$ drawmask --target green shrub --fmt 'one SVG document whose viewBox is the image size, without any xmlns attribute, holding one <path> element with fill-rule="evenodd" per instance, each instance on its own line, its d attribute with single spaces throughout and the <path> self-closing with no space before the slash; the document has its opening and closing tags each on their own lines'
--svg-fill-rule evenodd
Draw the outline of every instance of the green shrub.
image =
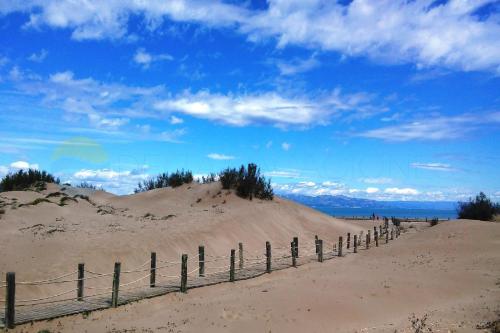
<svg viewBox="0 0 500 333">
<path fill-rule="evenodd" d="M 193 182 L 193 176 L 191 171 L 178 170 L 172 174 L 164 173 L 160 174 L 154 178 L 149 179 L 138 183 L 138 187 L 133 191 L 136 193 L 143 192 L 158 188 L 172 187 L 176 187 Z"/>
<path fill-rule="evenodd" d="M 459 219 L 473 219 L 478 220 L 489 221 L 493 220 L 495 214 L 500 214 L 500 205 L 497 203 L 492 203 L 490 199 L 481 191 L 474 199 L 470 198 L 468 202 L 459 202 L 457 211 Z"/>
<path fill-rule="evenodd" d="M 30 188 L 34 186 L 39 190 L 43 190 L 45 187 L 45 183 L 55 183 L 59 184 L 59 179 L 44 171 L 30 169 L 26 171 L 20 169 L 18 172 L 7 174 L 0 182 L 0 192 L 21 190 L 25 190 Z"/>
<path fill-rule="evenodd" d="M 239 176 L 238 171 L 234 168 L 228 168 L 219 173 L 219 181 L 221 182 L 222 188 L 228 190 L 236 187 L 238 180 Z"/>
<path fill-rule="evenodd" d="M 260 170 L 256 164 L 250 163 L 246 169 L 244 165 L 242 165 L 239 170 L 228 168 L 222 171 L 219 175 L 219 179 L 223 189 L 235 189 L 238 196 L 252 200 L 253 196 L 264 200 L 273 200 L 274 195 L 270 180 L 266 180 L 264 176 L 260 175 Z"/>
<path fill-rule="evenodd" d="M 77 188 L 82 188 L 95 190 L 99 189 L 96 186 L 88 182 L 84 181 L 84 182 L 79 183 L 81 184 L 76 185 Z"/>
<path fill-rule="evenodd" d="M 204 184 L 211 183 L 215 182 L 217 178 L 217 175 L 215 173 L 211 173 L 206 176 L 207 177 L 203 176 L 201 177 L 200 182 L 200 183 Z"/>
<path fill-rule="evenodd" d="M 26 206 L 37 205 L 44 202 L 50 203 L 54 203 L 49 200 L 45 198 L 38 198 L 28 203 L 18 205 L 20 206 L 18 207 Z"/>
<path fill-rule="evenodd" d="M 430 224 L 430 226 L 435 226 L 439 223 L 439 219 L 438 218 L 434 218 L 429 222 Z"/>
</svg>

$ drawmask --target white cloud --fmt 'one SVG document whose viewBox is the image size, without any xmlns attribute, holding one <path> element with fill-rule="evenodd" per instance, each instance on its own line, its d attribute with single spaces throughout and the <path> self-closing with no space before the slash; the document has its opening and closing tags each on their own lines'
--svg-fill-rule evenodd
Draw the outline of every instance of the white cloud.
<svg viewBox="0 0 500 333">
<path fill-rule="evenodd" d="M 370 130 L 360 133 L 358 136 L 381 139 L 388 141 L 432 140 L 445 140 L 463 137 L 472 132 L 477 130 L 480 125 L 492 126 L 500 124 L 500 112 L 493 112 L 480 115 L 465 114 L 454 116 L 440 116 L 412 122 Z"/>
<path fill-rule="evenodd" d="M 213 94 L 207 91 L 200 91 L 194 94 L 189 92 L 162 100 L 154 105 L 157 110 L 171 112 L 178 112 L 199 118 L 217 121 L 232 125 L 241 126 L 258 122 L 286 125 L 299 125 L 326 124 L 331 117 L 345 115 L 359 117 L 367 117 L 380 112 L 385 112 L 386 109 L 373 106 L 369 104 L 372 97 L 365 93 L 349 94 L 342 94 L 339 88 L 331 92 L 315 98 L 311 98 L 304 96 L 283 96 L 275 92 L 248 95 L 218 94 Z"/>
<path fill-rule="evenodd" d="M 279 46 L 296 45 L 316 50 L 335 51 L 345 56 L 366 56 L 376 61 L 391 62 L 412 62 L 420 68 L 438 66 L 467 71 L 480 70 L 500 71 L 500 46 L 497 41 L 500 34 L 500 27 L 497 13 L 479 16 L 475 13 L 486 5 L 493 4 L 494 0 L 461 1 L 452 0 L 441 3 L 427 1 L 383 0 L 379 1 L 355 0 L 345 4 L 338 1 L 318 0 L 312 1 L 290 0 L 269 0 L 267 9 L 251 10 L 242 5 L 235 5 L 218 1 L 197 1 L 189 0 L 163 1 L 159 0 L 143 1 L 106 1 L 90 2 L 83 0 L 69 1 L 36 0 L 24 2 L 9 1 L 0 5 L 0 13 L 6 14 L 15 11 L 28 12 L 30 19 L 27 26 L 36 27 L 47 25 L 51 27 L 71 29 L 73 39 L 131 38 L 128 28 L 131 17 L 142 17 L 147 28 L 152 31 L 162 29 L 165 22 L 197 22 L 206 26 L 231 28 L 247 36 L 252 42 L 271 38 L 277 40 Z"/>
<path fill-rule="evenodd" d="M 274 171 L 265 172 L 264 175 L 264 176 L 268 177 L 279 178 L 298 178 L 300 177 L 300 173 L 297 171 L 292 170 L 288 171 L 284 170 L 276 170 Z"/>
<path fill-rule="evenodd" d="M 287 62 L 280 60 L 275 61 L 278 68 L 281 74 L 282 75 L 289 76 L 309 71 L 319 66 L 320 62 L 316 59 L 314 53 L 312 56 L 306 59 L 296 59 Z"/>
<path fill-rule="evenodd" d="M 315 187 L 316 185 L 316 183 L 311 181 L 304 181 L 297 183 L 297 186 L 302 187 Z"/>
<path fill-rule="evenodd" d="M 167 54 L 154 54 L 148 53 L 144 48 L 140 48 L 136 50 L 136 52 L 133 58 L 134 62 L 140 65 L 145 69 L 149 68 L 149 67 L 153 62 L 166 61 L 170 61 L 174 59 L 171 55 Z"/>
<path fill-rule="evenodd" d="M 386 107 L 378 107 L 371 104 L 374 96 L 363 92 L 344 95 L 339 88 L 311 96 L 300 95 L 286 96 L 273 91 L 260 93 L 235 95 L 231 93 L 223 94 L 214 94 L 203 90 L 196 93 L 184 92 L 173 96 L 163 85 L 150 87 L 130 86 L 119 83 L 110 83 L 97 80 L 91 77 L 78 78 L 70 71 L 52 73 L 47 79 L 24 73 L 15 66 L 12 76 L 16 88 L 22 93 L 39 97 L 39 104 L 47 108 L 65 111 L 68 119 L 80 122 L 86 118 L 92 126 L 103 130 L 111 129 L 116 131 L 129 123 L 132 118 L 154 118 L 161 119 L 167 114 L 172 124 L 180 124 L 181 118 L 172 114 L 173 112 L 236 126 L 243 126 L 256 123 L 269 124 L 280 127 L 293 126 L 302 128 L 315 125 L 325 125 L 336 119 L 345 119 L 364 118 L 386 111 Z"/>
<path fill-rule="evenodd" d="M 287 151 L 291 148 L 291 144 L 287 143 L 288 142 L 283 142 L 281 145 L 282 149 L 286 151 Z"/>
<path fill-rule="evenodd" d="M 365 189 L 366 193 L 371 194 L 379 192 L 379 189 L 374 187 L 369 187 Z"/>
<path fill-rule="evenodd" d="M 207 155 L 208 158 L 216 160 L 231 160 L 235 158 L 234 156 L 227 155 L 215 153 L 212 153 Z"/>
<path fill-rule="evenodd" d="M 338 182 L 326 181 L 322 183 L 322 186 L 329 187 L 341 187 L 344 185 Z"/>
<path fill-rule="evenodd" d="M 456 169 L 451 166 L 452 165 L 441 163 L 422 163 L 417 162 L 409 164 L 412 168 L 416 168 L 429 170 L 440 171 L 445 171 L 449 172 L 452 171 L 456 171 Z"/>
<path fill-rule="evenodd" d="M 180 118 L 173 115 L 169 118 L 170 124 L 174 125 L 181 124 L 185 121 L 184 120 Z"/>
<path fill-rule="evenodd" d="M 11 169 L 25 169 L 23 170 L 30 169 L 38 169 L 40 165 L 36 164 L 31 164 L 25 161 L 17 161 L 11 163 L 10 166 Z"/>
<path fill-rule="evenodd" d="M 48 51 L 44 49 L 43 49 L 38 53 L 32 53 L 28 58 L 28 60 L 35 62 L 40 63 L 44 61 L 48 55 Z"/>
<path fill-rule="evenodd" d="M 88 182 L 98 187 L 104 188 L 106 190 L 118 194 L 129 194 L 133 192 L 139 182 L 150 178 L 150 175 L 145 172 L 148 168 L 148 166 L 142 166 L 137 169 L 118 171 L 111 169 L 82 169 L 74 173 L 70 176 L 63 180 L 63 183 L 67 181 L 73 184 L 78 184 L 84 181 Z"/>
<path fill-rule="evenodd" d="M 1 165 L 0 166 L 0 177 L 3 177 L 9 173 L 9 168 L 5 166 Z"/>
<path fill-rule="evenodd" d="M 418 190 L 411 188 L 399 188 L 393 187 L 395 188 L 386 188 L 384 192 L 388 194 L 409 195 L 418 195 L 420 192 Z"/>
<path fill-rule="evenodd" d="M 394 181 L 390 178 L 385 177 L 382 177 L 378 178 L 364 178 L 358 179 L 362 182 L 368 184 L 388 184 L 393 182 Z"/>
</svg>

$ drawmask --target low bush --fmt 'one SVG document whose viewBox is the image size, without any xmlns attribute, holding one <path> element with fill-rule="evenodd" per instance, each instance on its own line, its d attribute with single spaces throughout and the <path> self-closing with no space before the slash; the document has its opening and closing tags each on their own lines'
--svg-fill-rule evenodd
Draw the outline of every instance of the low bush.
<svg viewBox="0 0 500 333">
<path fill-rule="evenodd" d="M 97 186 L 94 185 L 88 182 L 84 181 L 85 182 L 81 182 L 81 183 L 75 186 L 78 188 L 83 188 L 87 189 L 98 190 Z"/>
<path fill-rule="evenodd" d="M 500 213 L 500 205 L 497 203 L 492 203 L 490 199 L 481 191 L 474 199 L 470 198 L 468 202 L 459 202 L 457 211 L 459 219 L 472 219 L 485 221 L 489 221 L 493 220 L 495 215 Z"/>
<path fill-rule="evenodd" d="M 138 183 L 138 187 L 133 191 L 136 193 L 143 192 L 158 188 L 172 187 L 176 187 L 193 182 L 193 176 L 191 171 L 178 170 L 172 174 L 164 173 L 160 174 L 154 178 L 149 179 Z"/>
<path fill-rule="evenodd" d="M 45 187 L 45 183 L 55 183 L 59 184 L 59 179 L 44 171 L 30 169 L 26 171 L 20 169 L 18 172 L 7 174 L 0 182 L 0 192 L 25 190 L 34 187 L 38 190 L 43 190 Z"/>
<path fill-rule="evenodd" d="M 217 175 L 215 173 L 211 173 L 206 176 L 202 176 L 199 182 L 203 184 L 212 183 L 216 181 L 217 179 Z"/>
<path fill-rule="evenodd" d="M 430 226 L 435 226 L 439 223 L 439 219 L 438 218 L 434 218 L 429 222 Z"/>
<path fill-rule="evenodd" d="M 30 202 L 24 204 L 20 204 L 19 207 L 26 206 L 32 206 L 37 205 L 44 202 L 49 203 L 53 203 L 53 202 L 45 198 L 38 198 Z"/>
<path fill-rule="evenodd" d="M 264 176 L 260 175 L 260 170 L 255 163 L 249 163 L 246 169 L 243 164 L 238 171 L 233 168 L 228 168 L 222 171 L 219 175 L 219 179 L 223 189 L 235 189 L 238 196 L 252 200 L 253 196 L 264 200 L 273 200 L 274 195 L 270 180 L 266 180 Z"/>
</svg>

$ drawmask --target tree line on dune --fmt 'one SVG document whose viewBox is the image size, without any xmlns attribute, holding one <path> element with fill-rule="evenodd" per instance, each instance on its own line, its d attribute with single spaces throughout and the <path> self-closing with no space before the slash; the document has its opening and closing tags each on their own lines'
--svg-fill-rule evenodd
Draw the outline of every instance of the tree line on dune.
<svg viewBox="0 0 500 333">
<path fill-rule="evenodd" d="M 246 166 L 242 165 L 239 169 L 233 168 L 226 168 L 217 174 L 211 173 L 197 180 L 202 183 L 209 183 L 219 181 L 223 189 L 230 190 L 234 190 L 238 196 L 252 200 L 254 198 L 266 200 L 272 200 L 274 195 L 270 180 L 261 175 L 260 170 L 256 164 L 251 163 Z M 0 192 L 30 190 L 40 191 L 46 189 L 45 183 L 54 183 L 59 184 L 60 180 L 49 173 L 45 171 L 30 169 L 9 173 L 2 178 L 0 182 Z M 457 211 L 459 219 L 471 219 L 487 221 L 495 220 L 495 216 L 500 215 L 500 204 L 492 202 L 482 191 L 475 198 L 471 198 L 467 201 L 458 203 Z M 143 192 L 158 188 L 171 187 L 175 188 L 184 184 L 188 184 L 194 181 L 193 175 L 191 171 L 177 170 L 176 172 L 170 173 L 162 173 L 156 176 L 138 183 L 135 193 Z M 86 182 L 84 182 L 76 187 L 93 189 L 97 189 L 96 186 Z"/>
<path fill-rule="evenodd" d="M 266 200 L 272 200 L 274 195 L 270 180 L 261 175 L 260 170 L 256 164 L 250 163 L 246 168 L 243 164 L 239 169 L 233 168 L 228 168 L 223 170 L 217 175 L 213 173 L 202 177 L 199 181 L 202 183 L 209 183 L 217 181 L 221 183 L 223 189 L 230 190 L 235 190 L 237 195 L 243 198 L 247 198 L 251 200 L 255 198 Z M 159 188 L 172 187 L 176 187 L 193 182 L 193 176 L 191 171 L 178 170 L 172 174 L 164 173 L 160 174 L 155 177 L 138 183 L 135 193 L 143 192 Z"/>
</svg>

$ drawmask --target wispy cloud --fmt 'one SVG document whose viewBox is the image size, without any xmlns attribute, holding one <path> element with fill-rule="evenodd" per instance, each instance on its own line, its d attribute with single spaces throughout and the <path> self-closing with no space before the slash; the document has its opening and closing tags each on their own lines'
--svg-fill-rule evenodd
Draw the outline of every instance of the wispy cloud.
<svg viewBox="0 0 500 333">
<path fill-rule="evenodd" d="M 440 163 L 424 163 L 416 162 L 409 165 L 413 168 L 414 168 L 437 171 L 444 171 L 448 172 L 455 171 L 458 169 L 452 167 L 450 164 Z"/>
<path fill-rule="evenodd" d="M 177 117 L 173 115 L 171 116 L 170 117 L 169 121 L 172 125 L 176 125 L 181 124 L 185 121 L 181 118 Z"/>
<path fill-rule="evenodd" d="M 235 159 L 235 157 L 230 155 L 221 154 L 217 153 L 211 153 L 206 156 L 209 158 L 215 160 L 230 160 Z"/>
<path fill-rule="evenodd" d="M 44 61 L 48 55 L 48 51 L 44 49 L 43 49 L 38 53 L 32 53 L 28 58 L 28 60 L 35 62 L 40 63 Z"/>
<path fill-rule="evenodd" d="M 425 120 L 421 120 L 370 130 L 357 134 L 359 136 L 380 139 L 387 141 L 433 140 L 444 140 L 460 138 L 465 136 L 472 132 L 476 131 L 480 125 L 489 126 L 498 126 L 500 123 L 500 112 L 494 112 L 480 115 L 465 114 L 454 116 L 443 116 L 431 117 Z"/>
<path fill-rule="evenodd" d="M 133 58 L 134 62 L 141 66 L 145 69 L 148 69 L 152 63 L 156 62 L 165 61 L 170 61 L 174 59 L 172 55 L 166 54 L 154 54 L 147 52 L 144 48 L 140 48 L 136 50 L 136 52 Z"/>
<path fill-rule="evenodd" d="M 254 123 L 267 123 L 285 126 L 289 125 L 302 126 L 321 124 L 327 124 L 333 117 L 356 118 L 366 118 L 387 110 L 383 107 L 373 105 L 373 97 L 366 93 L 344 94 L 339 88 L 330 92 L 316 96 L 297 95 L 293 96 L 282 95 L 276 92 L 269 92 L 239 95 L 229 94 L 214 94 L 207 91 L 202 91 L 195 93 L 186 92 L 177 96 L 166 98 L 154 104 L 155 109 L 161 111 L 183 113 L 194 117 L 212 120 L 236 126 L 242 126 Z"/>
<path fill-rule="evenodd" d="M 319 66 L 320 62 L 316 59 L 316 55 L 314 53 L 311 57 L 304 59 L 294 59 L 290 61 L 277 60 L 273 60 L 279 70 L 281 75 L 289 76 L 309 71 Z"/>
<path fill-rule="evenodd" d="M 90 4 L 85 1 L 48 1 L 7 2 L 0 9 L 3 14 L 19 11 L 29 13 L 28 27 L 46 26 L 70 29 L 75 40 L 96 39 L 130 39 L 129 22 L 131 18 L 144 17 L 150 31 L 160 30 L 165 22 L 197 22 L 206 26 L 230 28 L 248 36 L 249 40 L 256 42 L 269 39 L 276 39 L 278 47 L 296 45 L 315 50 L 335 51 L 347 56 L 366 56 L 376 61 L 393 62 L 411 62 L 422 68 L 437 66 L 466 71 L 477 70 L 500 71 L 500 45 L 496 41 L 500 31 L 497 12 L 486 15 L 476 15 L 480 9 L 495 2 L 494 0 L 432 2 L 424 1 L 385 0 L 374 2 L 355 0 L 347 3 L 327 0 L 295 3 L 288 1 L 270 1 L 267 9 L 251 10 L 244 6 L 217 1 L 201 1 L 181 0 L 169 2 L 148 1 L 136 2 L 111 2 L 101 1 Z"/>
<path fill-rule="evenodd" d="M 300 176 L 300 172 L 296 170 L 276 170 L 272 171 L 268 171 L 263 174 L 267 177 L 278 178 L 299 178 Z"/>
<path fill-rule="evenodd" d="M 378 178 L 360 178 L 359 181 L 360 181 L 367 184 L 388 184 L 393 182 L 393 179 L 386 177 L 380 177 Z"/>
<path fill-rule="evenodd" d="M 291 144 L 286 142 L 283 142 L 281 145 L 282 149 L 286 151 L 290 150 L 291 146 Z"/>
</svg>

